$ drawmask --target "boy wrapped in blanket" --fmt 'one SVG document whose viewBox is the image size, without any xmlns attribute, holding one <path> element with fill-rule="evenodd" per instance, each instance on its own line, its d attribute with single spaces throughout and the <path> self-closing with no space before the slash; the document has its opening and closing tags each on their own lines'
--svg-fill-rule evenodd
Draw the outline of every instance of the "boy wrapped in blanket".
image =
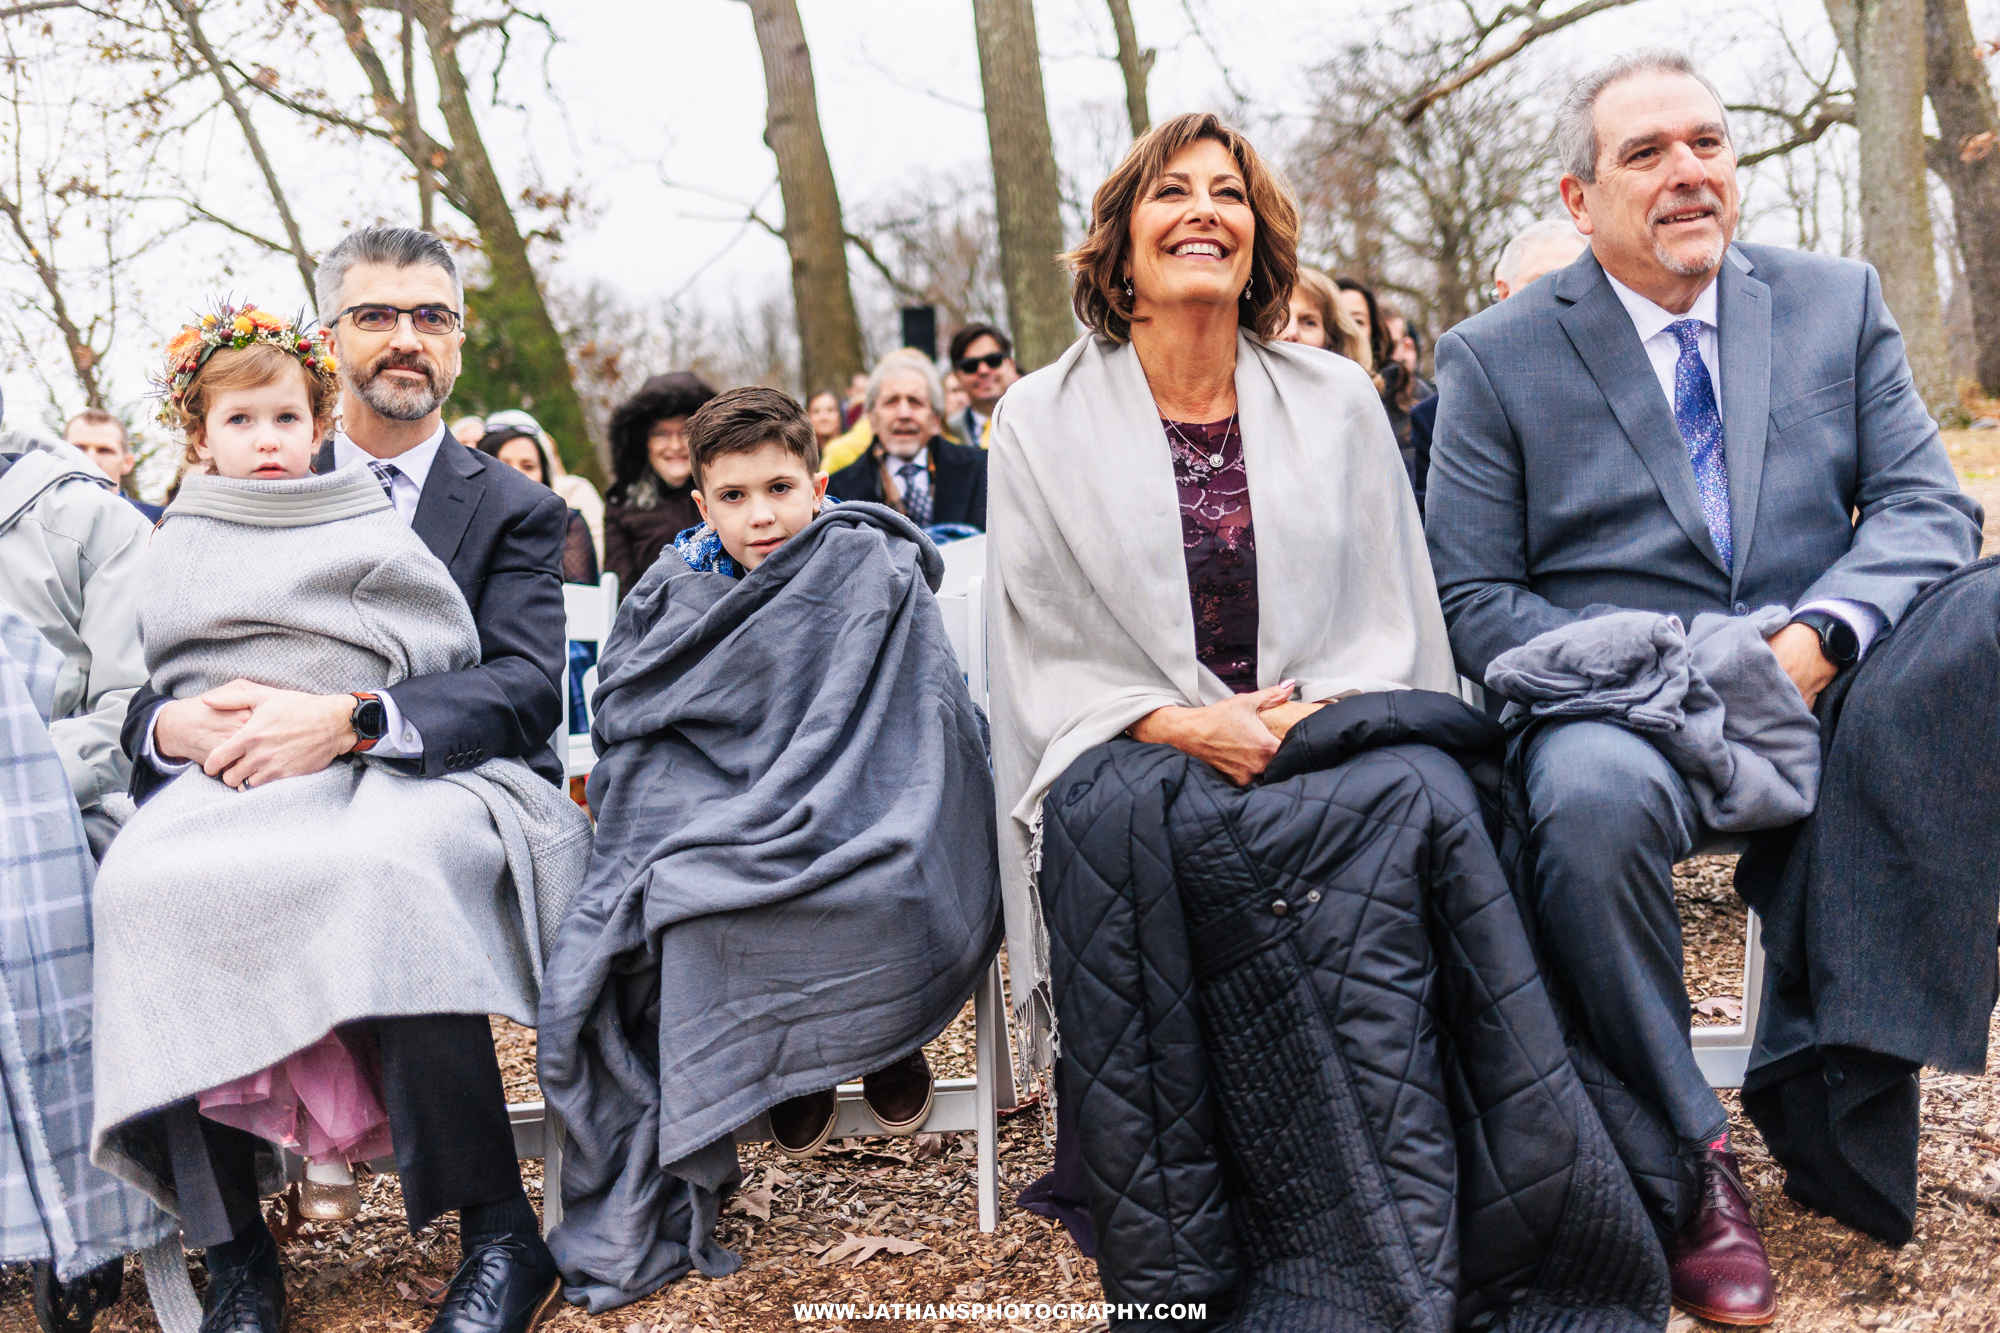
<svg viewBox="0 0 2000 1333">
<path fill-rule="evenodd" d="M 958 1013 L 999 944 L 994 801 L 982 718 L 968 693 L 933 595 L 944 568 L 935 548 L 906 518 L 876 504 L 827 505 L 816 437 L 803 409 L 785 394 L 753 386 L 714 398 L 687 422 L 703 525 L 683 535 L 636 584 L 606 642 L 592 738 L 600 756 L 587 788 L 599 824 L 590 869 L 552 952 L 542 997 L 540 1071 L 545 1096 L 569 1126 L 561 1224 L 549 1235 L 571 1298 L 597 1312 L 639 1299 L 690 1269 L 725 1276 L 741 1262 L 711 1237 L 720 1204 L 741 1181 L 732 1131 L 768 1110 L 780 1149 L 799 1156 L 823 1146 L 835 1123 L 834 1085 L 859 1073 L 873 1113 L 892 1132 L 914 1132 L 931 1108 L 932 1080 L 920 1049 Z"/>
<path fill-rule="evenodd" d="M 358 726 L 349 752 L 313 774 L 231 786 L 193 765 L 151 796 L 112 845 L 96 882 L 96 1111 L 91 1158 L 178 1214 L 189 1246 L 210 1248 L 211 1271 L 261 1275 L 275 1309 L 262 1312 L 272 1328 L 283 1313 L 276 1256 L 255 1204 L 273 1143 L 307 1156 L 307 1214 L 340 1221 L 356 1211 L 351 1163 L 388 1154 L 393 1141 L 371 1021 L 438 1014 L 498 1014 L 533 1024 L 543 953 L 586 864 L 590 833 L 584 813 L 519 760 L 498 759 L 438 779 L 412 775 L 400 761 L 373 758 Z M 477 664 L 481 647 L 470 609 L 447 569 L 396 514 L 380 480 L 359 465 L 316 477 L 309 464 L 329 420 L 337 382 L 326 345 L 259 309 L 211 315 L 169 344 L 164 417 L 186 434 L 191 470 L 153 537 L 139 627 L 153 688 L 186 699 L 239 680 L 318 693 L 356 690 L 356 709 L 404 679 Z M 257 1283 L 211 1283 L 208 1317 L 232 1327 L 229 1303 Z"/>
</svg>

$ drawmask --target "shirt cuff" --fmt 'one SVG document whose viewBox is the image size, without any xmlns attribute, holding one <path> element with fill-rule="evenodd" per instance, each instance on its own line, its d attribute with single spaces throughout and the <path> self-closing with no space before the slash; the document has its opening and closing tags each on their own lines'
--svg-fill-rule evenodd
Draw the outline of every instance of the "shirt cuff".
<svg viewBox="0 0 2000 1333">
<path fill-rule="evenodd" d="M 1832 615 L 1846 623 L 1856 634 L 1858 645 L 1857 660 L 1865 656 L 1873 639 L 1887 625 L 1887 619 L 1880 610 L 1870 604 L 1847 599 L 1823 598 L 1814 600 L 1794 609 L 1793 616 L 1811 612 L 1818 612 Z"/>
<path fill-rule="evenodd" d="M 385 691 L 377 691 L 377 696 L 384 706 L 386 727 L 383 737 L 366 753 L 377 758 L 420 759 L 424 753 L 423 739 L 417 727 L 405 717 L 391 695 Z"/>
<path fill-rule="evenodd" d="M 193 760 L 170 760 L 161 755 L 157 748 L 155 735 L 157 723 L 164 706 L 153 711 L 145 732 L 141 757 L 161 773 L 172 776 L 183 772 L 193 764 Z"/>
</svg>

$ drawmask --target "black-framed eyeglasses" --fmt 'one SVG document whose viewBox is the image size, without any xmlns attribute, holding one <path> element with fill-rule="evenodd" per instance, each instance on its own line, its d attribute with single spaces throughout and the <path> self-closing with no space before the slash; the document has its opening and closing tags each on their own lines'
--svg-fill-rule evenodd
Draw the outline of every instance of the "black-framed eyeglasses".
<svg viewBox="0 0 2000 1333">
<path fill-rule="evenodd" d="M 970 375 L 983 368 L 989 370 L 997 370 L 1008 357 L 1003 352 L 994 352 L 983 356 L 962 358 L 956 364 L 956 368 L 960 374 Z"/>
<path fill-rule="evenodd" d="M 335 322 L 352 315 L 354 326 L 361 331 L 373 333 L 389 333 L 396 328 L 402 316 L 408 315 L 416 332 L 434 336 L 449 334 L 458 328 L 461 321 L 460 313 L 446 306 L 424 305 L 412 308 L 400 308 L 384 304 L 360 304 L 343 309 L 335 318 Z"/>
</svg>

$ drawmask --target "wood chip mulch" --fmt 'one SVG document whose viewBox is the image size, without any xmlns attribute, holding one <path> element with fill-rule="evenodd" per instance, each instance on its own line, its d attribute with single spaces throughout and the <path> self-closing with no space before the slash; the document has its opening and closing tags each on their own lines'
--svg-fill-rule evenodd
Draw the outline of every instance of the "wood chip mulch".
<svg viewBox="0 0 2000 1333">
<path fill-rule="evenodd" d="M 1011 1200 L 1050 1160 L 1041 1110 L 1032 1106 L 1001 1122 L 1002 1211 L 997 1232 L 979 1233 L 971 1135 L 854 1141 L 805 1163 L 783 1162 L 767 1144 L 743 1149 L 747 1199 L 731 1203 L 719 1239 L 745 1259 L 742 1271 L 718 1282 L 691 1275 L 643 1302 L 597 1317 L 567 1306 L 542 1326 L 553 1333 L 671 1333 L 931 1329 L 1082 1329 L 1083 1322 L 795 1319 L 794 1303 L 1085 1302 L 1101 1298 L 1094 1269 L 1059 1227 L 1012 1206 Z M 1782 1174 L 1728 1093 L 1737 1145 L 1761 1207 L 1782 1298 L 1775 1329 L 1808 1331 L 1874 1329 L 2000 1333 L 2000 1064 L 1980 1076 L 1925 1075 L 1917 1239 L 1900 1249 L 1879 1244 L 1794 1204 L 1782 1194 Z M 367 1181 L 362 1217 L 344 1227 L 305 1226 L 285 1251 L 295 1333 L 421 1333 L 459 1257 L 455 1225 L 434 1226 L 412 1238 L 402 1226 L 397 1181 L 381 1176 Z M 1682 866 L 1676 880 L 1686 931 L 1691 997 L 1740 1001 L 1744 914 L 1730 887 L 1731 859 L 1701 857 Z M 510 1100 L 534 1100 L 534 1033 L 496 1019 L 495 1032 Z M 104 1333 L 157 1333 L 136 1260 L 130 1260 L 123 1301 L 95 1322 Z M 972 1023 L 970 1006 L 927 1050 L 940 1077 L 971 1074 Z M 24 1270 L 0 1272 L 0 1333 L 35 1330 Z M 541 1203 L 540 1164 L 522 1163 L 531 1198 Z M 1705 1327 L 1676 1315 L 1674 1333 Z"/>
</svg>

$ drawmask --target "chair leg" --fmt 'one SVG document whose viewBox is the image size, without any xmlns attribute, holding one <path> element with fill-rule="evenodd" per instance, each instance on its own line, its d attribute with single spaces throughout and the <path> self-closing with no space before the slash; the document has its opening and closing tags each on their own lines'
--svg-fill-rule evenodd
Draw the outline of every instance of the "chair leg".
<svg viewBox="0 0 2000 1333">
<path fill-rule="evenodd" d="M 545 1236 L 561 1222 L 563 1214 L 562 1197 L 562 1173 L 566 1144 L 566 1130 L 561 1115 L 545 1101 L 544 1108 L 543 1232 Z"/>
<path fill-rule="evenodd" d="M 975 990 L 975 1034 L 979 1229 L 991 1233 L 998 1225 L 997 1096 L 1000 1090 L 1002 1055 L 999 1037 L 1007 1021 L 997 959 Z M 1011 1085 L 1011 1061 L 1007 1062 L 1006 1082 Z"/>
</svg>

